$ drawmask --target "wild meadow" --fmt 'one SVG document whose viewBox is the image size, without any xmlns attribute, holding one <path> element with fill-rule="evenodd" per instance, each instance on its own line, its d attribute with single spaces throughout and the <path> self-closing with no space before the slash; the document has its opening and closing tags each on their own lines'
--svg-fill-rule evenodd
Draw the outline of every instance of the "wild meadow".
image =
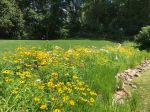
<svg viewBox="0 0 150 112">
<path fill-rule="evenodd" d="M 3 51 L 0 56 L 0 109 L 1 112 L 126 112 L 137 111 L 139 107 L 138 100 L 136 96 L 131 98 L 126 98 L 124 104 L 113 104 L 113 95 L 118 86 L 119 86 L 120 82 L 116 80 L 116 74 L 128 68 L 131 68 L 136 66 L 143 60 L 150 57 L 149 53 L 145 51 L 140 51 L 133 47 L 128 44 L 124 44 L 123 46 L 119 46 L 115 44 L 102 45 L 101 47 L 89 46 L 74 46 L 64 49 L 63 46 L 49 46 L 44 44 L 41 46 L 19 47 L 17 46 L 13 52 Z"/>
<path fill-rule="evenodd" d="M 145 98 L 148 99 L 145 103 L 150 102 L 149 85 L 149 70 L 143 83 L 139 82 L 142 86 L 143 91 L 135 87 L 137 91 L 133 92 L 124 92 L 125 96 L 121 103 L 115 102 L 114 97 L 117 93 L 126 89 L 123 89 L 124 82 L 119 80 L 119 76 L 116 74 L 120 74 L 125 71 L 129 71 L 138 65 L 138 72 L 134 70 L 132 71 L 138 75 L 145 70 L 144 66 L 149 66 L 150 54 L 148 51 L 150 51 L 150 0 L 0 0 L 0 112 L 141 112 L 141 101 L 139 96 L 143 96 L 137 92 L 138 90 L 146 94 Z M 124 78 L 128 77 L 133 78 L 133 74 L 124 73 L 126 74 Z M 135 86 L 126 82 L 125 86 Z M 139 65 L 142 61 L 143 66 Z M 150 112 L 150 108 L 148 107 L 148 112 Z"/>
</svg>

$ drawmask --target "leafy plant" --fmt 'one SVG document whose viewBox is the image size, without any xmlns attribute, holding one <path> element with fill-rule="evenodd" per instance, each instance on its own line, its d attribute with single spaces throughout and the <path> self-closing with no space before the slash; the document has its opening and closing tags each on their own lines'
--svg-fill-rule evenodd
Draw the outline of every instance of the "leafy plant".
<svg viewBox="0 0 150 112">
<path fill-rule="evenodd" d="M 140 44 L 141 47 L 144 48 L 150 47 L 150 26 L 145 26 L 147 27 L 142 27 L 141 31 L 139 33 L 136 37 L 136 41 L 139 45 Z"/>
</svg>

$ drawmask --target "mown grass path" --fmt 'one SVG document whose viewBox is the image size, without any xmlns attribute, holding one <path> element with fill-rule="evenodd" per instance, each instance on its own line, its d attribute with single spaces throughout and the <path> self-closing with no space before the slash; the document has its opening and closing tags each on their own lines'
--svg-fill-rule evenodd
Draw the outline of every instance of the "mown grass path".
<svg viewBox="0 0 150 112">
<path fill-rule="evenodd" d="M 90 46 L 94 46 L 99 48 L 110 45 L 110 46 L 115 45 L 117 44 L 110 41 L 102 40 L 0 40 L 0 53 L 6 51 L 12 51 L 18 47 L 32 47 L 30 46 L 38 47 L 47 48 L 51 47 L 56 46 L 56 45 L 61 47 L 65 49 L 71 48 L 75 46 L 77 47 L 78 46 L 86 47 Z"/>
<path fill-rule="evenodd" d="M 142 110 L 140 111 L 145 112 L 150 112 L 150 69 L 148 70 L 144 73 L 141 75 L 143 76 L 141 76 L 134 80 L 134 81 L 137 85 L 138 86 L 138 90 L 136 91 L 138 91 L 141 98 L 140 102 L 141 100 Z"/>
</svg>

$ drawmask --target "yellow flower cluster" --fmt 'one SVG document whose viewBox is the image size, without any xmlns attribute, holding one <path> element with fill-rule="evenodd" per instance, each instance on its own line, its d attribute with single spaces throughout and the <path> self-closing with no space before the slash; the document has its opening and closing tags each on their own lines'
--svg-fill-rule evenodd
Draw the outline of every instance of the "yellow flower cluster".
<svg viewBox="0 0 150 112">
<path fill-rule="evenodd" d="M 52 73 L 50 78 L 47 84 L 48 90 L 52 93 L 56 93 L 54 97 L 50 100 L 57 102 L 58 105 L 58 102 L 63 101 L 62 103 L 65 104 L 70 104 L 70 106 L 73 106 L 77 103 L 75 102 L 82 103 L 88 103 L 90 104 L 94 102 L 94 98 L 94 97 L 98 95 L 95 92 L 91 91 L 88 85 L 83 81 L 80 80 L 82 79 L 79 79 L 77 75 L 67 75 L 63 78 L 67 79 L 70 78 L 71 80 L 67 82 L 65 81 L 61 81 L 59 75 L 56 73 Z M 87 100 L 82 100 L 82 99 L 86 99 Z M 56 96 L 57 94 L 57 98 Z M 58 97 L 59 95 L 59 99 Z M 92 98 L 93 100 L 91 100 Z"/>
</svg>

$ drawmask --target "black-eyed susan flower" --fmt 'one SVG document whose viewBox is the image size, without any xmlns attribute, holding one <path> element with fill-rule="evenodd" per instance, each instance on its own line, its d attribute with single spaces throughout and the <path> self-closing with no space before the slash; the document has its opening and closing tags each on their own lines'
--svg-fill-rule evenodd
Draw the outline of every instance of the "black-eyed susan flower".
<svg viewBox="0 0 150 112">
<path fill-rule="evenodd" d="M 56 109 L 52 112 L 61 112 L 61 110 L 60 109 Z"/>
<path fill-rule="evenodd" d="M 41 110 L 43 110 L 47 108 L 46 104 L 41 104 L 40 107 Z"/>
<path fill-rule="evenodd" d="M 94 98 L 91 97 L 89 101 L 91 103 L 95 102 Z"/>
<path fill-rule="evenodd" d="M 8 75 L 13 73 L 13 71 L 11 70 L 6 70 L 1 73 L 6 74 Z"/>
<path fill-rule="evenodd" d="M 76 105 L 75 104 L 75 101 L 73 100 L 69 100 L 69 104 L 72 106 Z"/>
</svg>

